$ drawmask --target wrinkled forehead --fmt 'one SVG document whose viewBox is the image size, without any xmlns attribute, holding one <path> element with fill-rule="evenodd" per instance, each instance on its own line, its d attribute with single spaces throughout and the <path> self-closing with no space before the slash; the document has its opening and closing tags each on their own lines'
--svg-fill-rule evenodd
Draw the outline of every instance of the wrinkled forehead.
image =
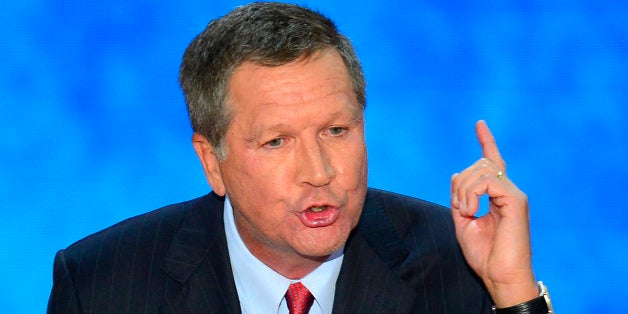
<svg viewBox="0 0 628 314">
<path fill-rule="evenodd" d="M 278 63 L 270 63 L 260 62 L 254 59 L 248 59 L 235 66 L 226 81 L 225 97 L 227 108 L 233 112 L 233 105 L 234 97 L 264 91 L 266 96 L 281 94 L 282 99 L 274 99 L 278 103 L 284 101 L 288 102 L 298 93 L 290 93 L 296 91 L 300 91 L 299 97 L 306 98 L 326 87 L 332 92 L 336 89 L 343 89 L 349 96 L 359 112 L 364 110 L 357 100 L 354 83 L 349 72 L 348 68 L 339 52 L 333 48 L 325 48 L 309 54 L 304 54 L 290 62 Z M 329 81 L 334 83 L 329 87 Z M 313 87 L 308 91 L 307 86 Z M 291 100 L 297 102 L 299 98 Z M 258 102 L 265 99 L 257 99 Z M 245 89 L 239 88 L 244 85 Z"/>
</svg>

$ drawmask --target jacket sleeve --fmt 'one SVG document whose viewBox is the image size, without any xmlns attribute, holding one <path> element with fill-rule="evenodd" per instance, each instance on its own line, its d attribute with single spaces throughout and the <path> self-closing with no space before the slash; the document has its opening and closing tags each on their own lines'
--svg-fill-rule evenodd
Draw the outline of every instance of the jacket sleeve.
<svg viewBox="0 0 628 314">
<path fill-rule="evenodd" d="M 55 256 L 53 272 L 53 285 L 48 304 L 47 311 L 48 314 L 58 314 L 62 313 L 66 314 L 73 313 L 81 313 L 78 296 L 71 273 L 67 258 L 64 250 L 59 250 Z"/>
</svg>

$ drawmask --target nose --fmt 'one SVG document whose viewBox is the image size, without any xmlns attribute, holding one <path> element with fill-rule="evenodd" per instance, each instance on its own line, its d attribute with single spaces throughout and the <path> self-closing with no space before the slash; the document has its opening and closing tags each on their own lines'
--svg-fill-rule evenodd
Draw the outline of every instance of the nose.
<svg viewBox="0 0 628 314">
<path fill-rule="evenodd" d="M 302 141 L 298 147 L 298 152 L 295 157 L 297 180 L 299 184 L 303 183 L 318 187 L 329 184 L 335 175 L 335 170 L 332 164 L 324 143 L 322 143 L 318 140 L 313 140 L 309 141 Z"/>
</svg>

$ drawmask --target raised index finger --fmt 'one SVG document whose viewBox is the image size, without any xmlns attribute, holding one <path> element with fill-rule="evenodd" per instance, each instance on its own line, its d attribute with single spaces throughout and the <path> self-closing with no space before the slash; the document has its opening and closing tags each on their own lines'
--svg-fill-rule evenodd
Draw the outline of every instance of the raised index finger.
<svg viewBox="0 0 628 314">
<path fill-rule="evenodd" d="M 479 142 L 482 148 L 482 153 L 483 157 L 488 159 L 494 163 L 498 166 L 505 170 L 505 163 L 503 160 L 499 151 L 495 140 L 485 121 L 480 119 L 476 124 L 476 134 Z"/>
</svg>

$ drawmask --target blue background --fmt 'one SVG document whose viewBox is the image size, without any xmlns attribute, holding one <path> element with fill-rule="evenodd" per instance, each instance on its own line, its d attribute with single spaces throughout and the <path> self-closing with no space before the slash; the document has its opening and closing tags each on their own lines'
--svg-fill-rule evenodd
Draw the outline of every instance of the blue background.
<svg viewBox="0 0 628 314">
<path fill-rule="evenodd" d="M 509 167 L 509 176 L 529 195 L 531 205 L 534 259 L 537 276 L 549 285 L 557 310 L 562 313 L 622 313 L 628 311 L 625 283 L 628 278 L 628 224 L 626 182 L 628 178 L 627 76 L 628 72 L 628 8 L 623 1 L 320 1 L 302 2 L 330 16 L 353 41 L 363 62 L 368 82 L 367 135 L 370 158 L 370 185 L 448 204 L 450 176 L 481 157 L 474 133 L 474 121 L 486 118 L 494 133 Z M 87 235 L 127 217 L 204 194 L 209 190 L 190 143 L 191 132 L 177 78 L 180 57 L 188 43 L 210 20 L 228 12 L 240 1 L 91 1 L 0 1 L 0 126 L 0 193 L 2 216 L 0 223 L 0 310 L 4 313 L 44 313 L 52 280 L 52 262 L 56 251 Z"/>
</svg>

